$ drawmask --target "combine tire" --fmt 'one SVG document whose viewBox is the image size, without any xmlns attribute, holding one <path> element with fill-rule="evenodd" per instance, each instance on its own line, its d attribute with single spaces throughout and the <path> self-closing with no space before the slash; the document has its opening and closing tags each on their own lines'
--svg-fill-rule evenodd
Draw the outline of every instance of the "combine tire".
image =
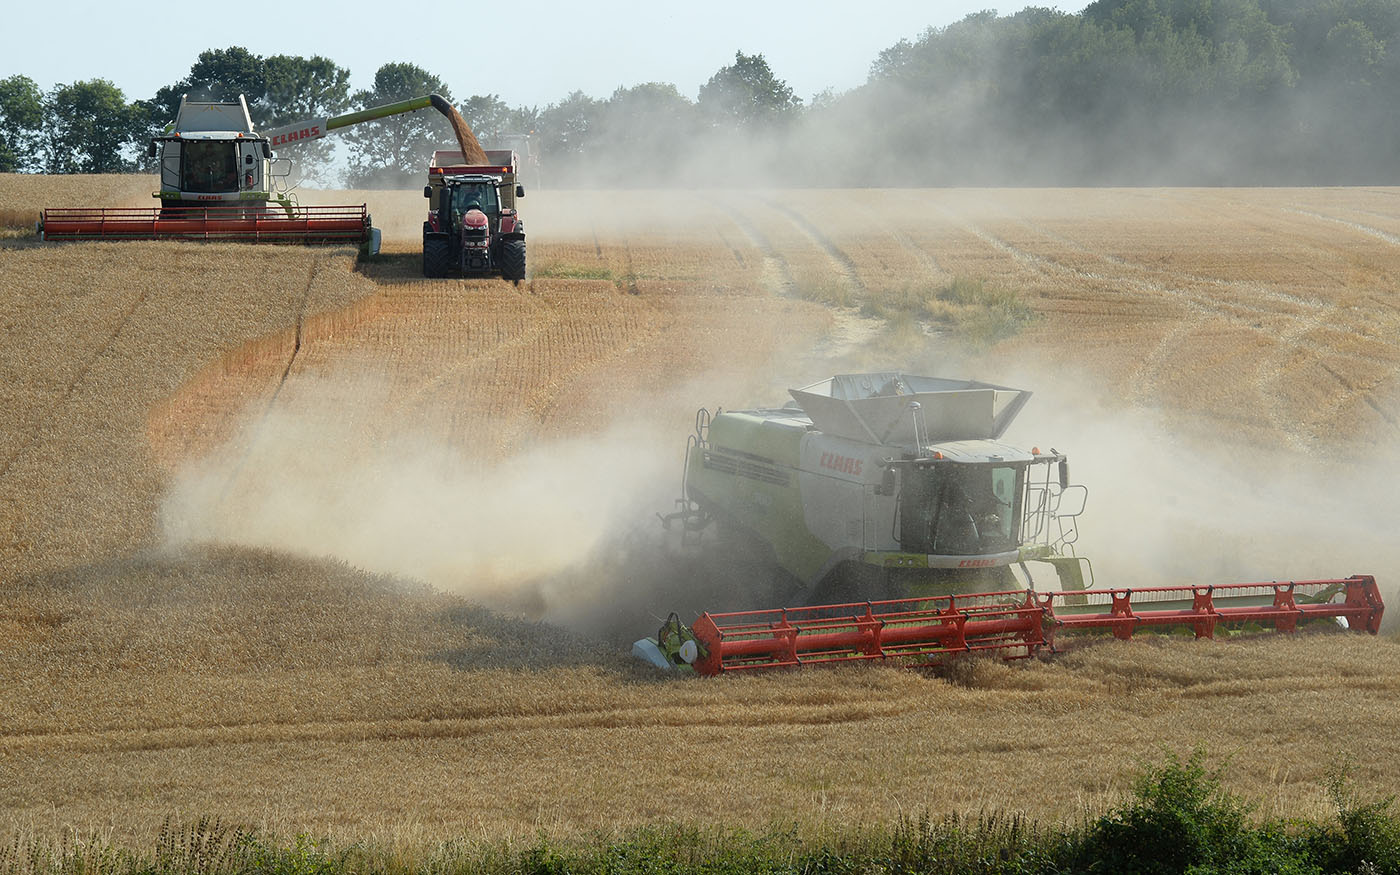
<svg viewBox="0 0 1400 875">
<path fill-rule="evenodd" d="M 501 253 L 502 278 L 513 281 L 517 285 L 526 278 L 526 245 L 524 240 L 508 240 L 503 243 Z"/>
<path fill-rule="evenodd" d="M 452 260 L 448 240 L 435 239 L 425 239 L 423 245 L 423 273 L 425 277 L 434 278 L 447 277 Z"/>
</svg>

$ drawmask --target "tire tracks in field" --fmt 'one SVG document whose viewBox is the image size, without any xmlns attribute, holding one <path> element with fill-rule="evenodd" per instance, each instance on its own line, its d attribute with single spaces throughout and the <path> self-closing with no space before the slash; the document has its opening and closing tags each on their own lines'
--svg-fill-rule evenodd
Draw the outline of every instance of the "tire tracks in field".
<svg viewBox="0 0 1400 875">
<path fill-rule="evenodd" d="M 861 279 L 855 262 L 819 229 L 794 209 L 771 198 L 759 197 L 758 201 L 783 217 L 818 249 L 830 263 L 844 290 L 846 300 L 868 300 L 869 290 Z M 859 307 L 827 303 L 834 321 L 833 329 L 811 351 L 813 358 L 825 361 L 841 357 L 853 350 L 867 345 L 887 327 L 885 321 L 864 315 Z M 787 259 L 772 246 L 771 242 L 745 219 L 741 225 L 738 210 L 729 210 L 730 214 L 765 256 L 766 263 L 770 256 L 782 265 L 784 293 L 787 297 L 811 299 L 794 279 L 788 267 Z"/>
<path fill-rule="evenodd" d="M 107 354 L 140 307 L 146 302 L 148 294 L 147 287 L 142 287 L 132 301 L 121 313 L 111 331 L 92 354 L 87 358 L 48 409 L 37 418 L 28 435 L 0 467 L 0 480 L 4 479 L 11 471 L 18 460 L 33 447 L 49 422 L 54 419 L 58 411 L 73 395 L 79 385 L 85 381 L 97 361 Z"/>
<path fill-rule="evenodd" d="M 150 752 L 264 744 L 388 742 L 450 740 L 512 736 L 531 731 L 566 731 L 612 729 L 659 730 L 702 728 L 723 731 L 737 727 L 766 728 L 785 733 L 801 727 L 839 725 L 888 720 L 910 712 L 909 704 L 880 700 L 859 700 L 826 704 L 789 706 L 778 720 L 766 709 L 751 709 L 739 715 L 714 713 L 711 707 L 700 705 L 686 706 L 588 707 L 573 703 L 559 711 L 522 715 L 453 715 L 437 717 L 329 718 L 319 720 L 227 722 L 208 726 L 169 726 L 150 729 L 106 729 L 19 733 L 0 736 L 0 753 L 11 756 L 23 754 Z"/>
<path fill-rule="evenodd" d="M 1259 283 L 1246 283 L 1190 273 L 1177 273 L 1191 281 L 1247 300 L 1224 300 L 1159 280 L 1153 267 L 1098 251 L 1029 221 L 1013 217 L 1021 225 L 1055 243 L 1110 265 L 1143 274 L 1135 279 L 1086 270 L 1020 248 L 964 219 L 948 216 L 973 235 L 1043 274 L 1064 273 L 1095 282 L 1124 287 L 1157 300 L 1165 297 L 1186 308 L 1188 317 L 1163 335 L 1156 346 L 1127 379 L 1133 402 L 1149 403 L 1158 384 L 1158 377 L 1182 343 L 1214 320 L 1254 333 L 1268 330 L 1264 320 L 1284 319 L 1289 323 L 1284 331 L 1268 334 L 1276 341 L 1276 352 L 1259 361 L 1250 384 L 1271 427 L 1278 431 L 1293 449 L 1312 451 L 1318 439 L 1311 429 L 1302 428 L 1279 391 L 1279 384 L 1287 378 L 1291 358 L 1300 351 L 1321 367 L 1327 356 L 1351 358 L 1371 364 L 1371 356 L 1341 353 L 1324 342 L 1306 340 L 1309 334 L 1331 328 L 1343 328 L 1395 348 L 1396 344 L 1391 338 L 1347 324 L 1338 305 L 1287 293 Z M 1327 406 L 1329 415 L 1355 396 L 1386 417 L 1370 390 L 1339 379 L 1343 393 Z M 1277 306 L 1269 307 L 1249 303 L 1257 298 Z M 1335 370 L 1324 368 L 1335 377 Z M 1326 421 L 1314 416 L 1313 422 Z"/>
<path fill-rule="evenodd" d="M 771 293 L 781 297 L 798 298 L 797 286 L 793 278 L 786 258 L 774 247 L 769 239 L 735 206 L 724 204 L 719 204 L 732 223 L 759 253 L 762 263 L 761 280 Z"/>
<path fill-rule="evenodd" d="M 1284 211 L 1325 222 L 1336 224 L 1370 237 L 1374 237 L 1392 245 L 1400 246 L 1400 236 L 1384 230 L 1357 222 L 1304 209 L 1295 205 L 1294 207 L 1284 208 Z"/>
<path fill-rule="evenodd" d="M 819 229 L 796 210 L 771 198 L 759 198 L 760 202 L 782 215 L 814 244 L 829 260 L 846 288 L 847 294 L 865 298 L 868 294 L 868 289 L 859 276 L 858 269 L 854 261 Z"/>
<path fill-rule="evenodd" d="M 324 259 L 318 256 L 311 261 L 308 277 L 297 312 L 292 348 L 277 383 L 266 404 L 256 420 L 250 440 L 234 465 L 219 495 L 218 504 L 222 506 L 228 498 L 254 452 L 262 442 L 268 420 L 289 379 L 291 372 L 304 345 L 305 322 L 315 284 Z"/>
</svg>

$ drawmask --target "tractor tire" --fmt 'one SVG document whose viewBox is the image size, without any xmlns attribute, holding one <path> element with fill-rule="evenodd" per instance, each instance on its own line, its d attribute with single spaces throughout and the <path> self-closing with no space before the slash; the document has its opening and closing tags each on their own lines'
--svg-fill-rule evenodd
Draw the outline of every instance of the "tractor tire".
<svg viewBox="0 0 1400 875">
<path fill-rule="evenodd" d="M 513 281 L 517 285 L 526 278 L 526 245 L 524 240 L 507 240 L 502 244 L 501 253 L 501 265 L 503 278 Z"/>
<path fill-rule="evenodd" d="M 448 276 L 449 270 L 453 260 L 448 240 L 433 238 L 424 240 L 423 247 L 423 273 L 426 278 L 442 278 Z"/>
</svg>

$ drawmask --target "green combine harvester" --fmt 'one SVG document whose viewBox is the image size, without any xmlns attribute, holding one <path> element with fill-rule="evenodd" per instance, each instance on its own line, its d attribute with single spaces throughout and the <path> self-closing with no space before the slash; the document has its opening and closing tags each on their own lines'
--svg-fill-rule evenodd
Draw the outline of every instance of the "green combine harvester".
<svg viewBox="0 0 1400 875">
<path fill-rule="evenodd" d="M 1021 657 L 1055 645 L 1056 632 L 1096 630 L 1123 638 L 1142 626 L 1185 626 L 1208 638 L 1219 623 L 1247 623 L 1288 631 L 1305 621 L 1323 618 L 1375 633 L 1384 606 L 1371 578 L 1129 589 L 1095 589 L 1091 562 L 1073 551 L 1088 490 L 1070 480 L 1067 456 L 1054 449 L 1020 448 L 1001 439 L 1032 393 L 994 384 L 886 372 L 842 375 L 790 392 L 793 401 L 782 407 L 697 414 L 697 426 L 687 445 L 683 492 L 676 512 L 662 519 L 689 543 L 711 539 L 725 556 L 743 555 L 772 570 L 772 598 L 807 607 L 703 616 L 691 627 L 672 615 L 655 637 L 635 642 L 634 654 L 661 667 L 687 666 L 705 672 L 850 659 L 937 656 L 980 649 Z"/>
<path fill-rule="evenodd" d="M 37 230 L 44 240 L 134 240 L 161 239 L 264 243 L 357 245 L 372 255 L 378 251 L 380 235 L 364 205 L 298 205 L 289 188 L 290 160 L 276 157 L 275 149 L 296 145 L 353 125 L 429 108 L 439 111 L 452 123 L 456 112 L 443 97 L 433 94 L 332 117 L 317 118 L 256 131 L 243 96 L 234 101 L 202 101 L 183 96 L 174 123 L 151 141 L 148 156 L 157 160 L 161 188 L 153 195 L 160 200 L 160 208 L 128 207 L 51 208 L 44 210 Z"/>
</svg>

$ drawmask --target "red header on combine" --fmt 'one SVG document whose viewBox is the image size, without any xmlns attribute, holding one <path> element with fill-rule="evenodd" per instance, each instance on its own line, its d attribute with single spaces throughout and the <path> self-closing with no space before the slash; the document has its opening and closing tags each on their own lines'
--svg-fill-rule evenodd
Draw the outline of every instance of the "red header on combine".
<svg viewBox="0 0 1400 875">
<path fill-rule="evenodd" d="M 1091 633 L 1127 639 L 1144 627 L 1185 627 L 1198 638 L 1212 638 L 1221 625 L 1243 625 L 1263 631 L 1294 632 L 1304 623 L 1323 619 L 1357 632 L 1378 633 L 1384 608 L 1376 582 L 1370 575 L 1342 579 L 1127 589 L 1102 589 L 1041 593 L 1032 590 L 958 595 L 703 615 L 689 628 L 662 629 L 660 640 L 674 632 L 695 642 L 687 660 L 698 674 L 848 661 L 918 658 L 921 663 L 956 654 L 990 652 L 1010 659 L 1057 652 L 1063 635 Z"/>
</svg>

